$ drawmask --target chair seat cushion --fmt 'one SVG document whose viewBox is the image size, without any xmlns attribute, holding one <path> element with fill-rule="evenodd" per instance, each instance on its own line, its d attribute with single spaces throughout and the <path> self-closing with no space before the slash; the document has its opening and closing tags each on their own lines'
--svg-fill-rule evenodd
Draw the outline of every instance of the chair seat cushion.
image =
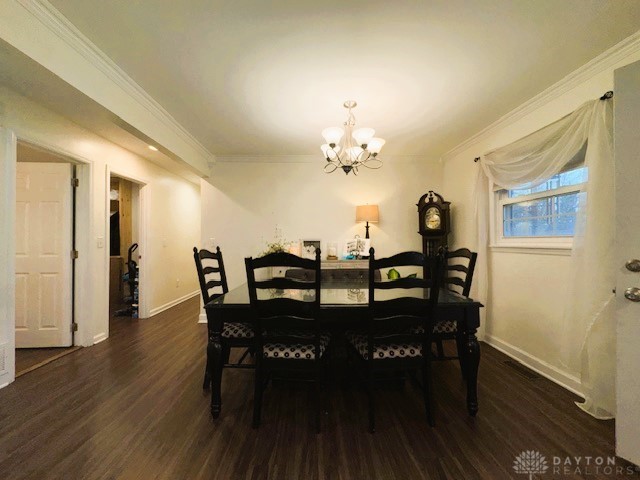
<svg viewBox="0 0 640 480">
<path fill-rule="evenodd" d="M 295 343 L 288 343 L 265 342 L 263 346 L 263 357 L 270 359 L 286 359 L 315 360 L 315 347 L 311 337 L 308 342 L 303 340 Z M 320 335 L 320 357 L 322 357 L 330 340 L 330 336 L 327 332 Z M 282 332 L 283 336 L 288 333 Z"/>
<path fill-rule="evenodd" d="M 229 322 L 224 324 L 222 335 L 223 338 L 237 339 L 250 338 L 254 338 L 254 332 L 251 326 L 246 324 L 233 322 Z"/>
<path fill-rule="evenodd" d="M 435 324 L 434 329 L 434 334 L 442 334 L 457 333 L 457 325 L 455 321 L 445 320 L 443 321 L 439 321 Z M 419 326 L 412 329 L 412 333 L 423 333 L 423 327 Z"/>
<path fill-rule="evenodd" d="M 379 360 L 397 358 L 403 358 L 418 357 L 422 356 L 422 345 L 418 343 L 407 343 L 381 342 L 374 344 L 373 357 L 374 360 Z M 346 337 L 349 342 L 364 359 L 368 360 L 368 349 L 367 345 L 368 341 L 366 333 L 352 332 L 347 332 Z"/>
<path fill-rule="evenodd" d="M 435 324 L 434 329 L 434 334 L 451 333 L 457 333 L 457 324 L 455 321 L 445 320 L 444 321 L 440 321 Z"/>
</svg>

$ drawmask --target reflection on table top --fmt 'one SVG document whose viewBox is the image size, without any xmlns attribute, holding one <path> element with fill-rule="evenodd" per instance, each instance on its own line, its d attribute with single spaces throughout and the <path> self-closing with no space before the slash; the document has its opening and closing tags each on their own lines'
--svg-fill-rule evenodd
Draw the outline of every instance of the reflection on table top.
<svg viewBox="0 0 640 480">
<path fill-rule="evenodd" d="M 362 307 L 368 305 L 368 288 L 366 283 L 339 282 L 323 284 L 321 290 L 321 306 L 350 307 Z M 235 307 L 247 307 L 250 303 L 247 284 L 243 284 L 207 304 L 206 308 Z M 309 290 L 287 290 L 263 289 L 258 291 L 258 299 L 283 298 L 292 298 L 307 301 L 313 301 L 316 292 Z M 402 297 L 428 298 L 428 289 L 414 288 L 411 289 L 376 290 L 376 300 L 386 300 Z M 442 288 L 439 297 L 438 305 L 453 305 L 468 306 L 472 304 L 481 306 L 478 302 Z"/>
</svg>

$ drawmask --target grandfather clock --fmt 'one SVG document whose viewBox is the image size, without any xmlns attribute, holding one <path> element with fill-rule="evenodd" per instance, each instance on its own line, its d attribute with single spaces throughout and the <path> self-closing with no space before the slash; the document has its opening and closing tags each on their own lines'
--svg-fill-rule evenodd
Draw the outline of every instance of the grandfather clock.
<svg viewBox="0 0 640 480">
<path fill-rule="evenodd" d="M 434 255 L 438 253 L 439 247 L 448 247 L 448 235 L 450 231 L 450 202 L 444 200 L 442 196 L 435 192 L 430 191 L 421 197 L 417 205 L 418 208 L 419 232 L 423 240 L 423 253 L 426 255 Z"/>
</svg>

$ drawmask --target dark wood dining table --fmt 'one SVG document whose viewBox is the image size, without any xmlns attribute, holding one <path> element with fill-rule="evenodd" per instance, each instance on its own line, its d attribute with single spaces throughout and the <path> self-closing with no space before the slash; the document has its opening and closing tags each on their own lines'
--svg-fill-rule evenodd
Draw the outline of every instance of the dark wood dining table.
<svg viewBox="0 0 640 480">
<path fill-rule="evenodd" d="M 480 325 L 480 313 L 481 303 L 443 288 L 440 292 L 436 314 L 436 320 L 451 320 L 457 323 L 457 341 L 464 346 L 460 360 L 463 376 L 466 381 L 468 414 L 475 416 L 478 411 L 477 376 L 480 358 L 480 347 L 475 333 Z M 208 329 L 207 363 L 212 381 L 211 392 L 211 414 L 215 419 L 220 415 L 222 405 L 221 390 L 222 368 L 222 330 L 225 322 L 242 322 L 253 323 L 247 285 L 244 284 L 233 289 L 205 305 Z M 329 329 L 334 328 L 347 329 L 365 325 L 368 311 L 368 290 L 366 282 L 358 281 L 341 281 L 343 282 L 323 283 L 321 291 L 321 320 Z M 420 289 L 409 289 L 402 294 L 420 298 L 428 296 L 428 290 Z M 293 291 L 274 290 L 263 294 L 284 297 L 293 295 Z M 390 295 L 397 294 L 397 290 L 380 291 L 382 295 Z M 382 299 L 377 291 L 375 299 Z M 300 295 L 301 290 L 296 290 L 295 295 Z M 306 294 L 313 295 L 313 291 Z"/>
</svg>

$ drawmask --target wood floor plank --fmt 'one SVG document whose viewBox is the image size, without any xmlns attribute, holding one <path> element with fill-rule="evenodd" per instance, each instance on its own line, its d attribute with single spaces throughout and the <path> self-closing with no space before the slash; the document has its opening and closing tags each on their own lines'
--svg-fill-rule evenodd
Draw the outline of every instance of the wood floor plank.
<svg viewBox="0 0 640 480">
<path fill-rule="evenodd" d="M 504 363 L 507 357 L 483 343 L 479 382 L 480 411 L 476 419 L 466 414 L 465 388 L 456 362 L 434 362 L 436 428 L 430 428 L 425 421 L 420 392 L 408 382 L 403 389 L 381 388 L 377 397 L 377 434 L 367 432 L 366 397 L 358 385 L 345 382 L 329 385 L 329 398 L 320 436 L 313 431 L 313 398 L 306 385 L 281 383 L 269 387 L 264 394 L 263 423 L 258 431 L 251 429 L 253 379 L 251 370 L 226 370 L 223 379 L 223 414 L 214 422 L 209 415 L 209 398 L 201 389 L 204 360 L 206 327 L 198 323 L 199 299 L 193 299 L 147 320 L 134 320 L 120 317 L 112 319 L 111 338 L 93 347 L 79 350 L 17 379 L 13 384 L 0 391 L 0 477 L 4 479 L 197 479 L 201 478 L 242 479 L 287 478 L 334 479 L 485 479 L 518 478 L 511 468 L 516 455 L 525 450 L 537 450 L 546 456 L 614 456 L 614 422 L 593 419 L 572 404 L 578 398 L 542 377 L 529 379 Z"/>
</svg>

